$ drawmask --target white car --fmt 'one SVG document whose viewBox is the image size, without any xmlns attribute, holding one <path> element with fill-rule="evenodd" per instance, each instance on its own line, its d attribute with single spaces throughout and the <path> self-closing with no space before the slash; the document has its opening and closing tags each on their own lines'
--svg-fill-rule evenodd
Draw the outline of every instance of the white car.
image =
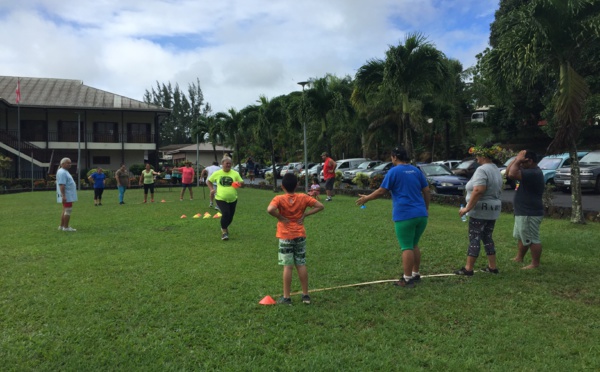
<svg viewBox="0 0 600 372">
<path fill-rule="evenodd" d="M 439 164 L 447 166 L 450 170 L 451 169 L 455 168 L 458 164 L 462 162 L 461 160 L 445 160 L 441 161 L 437 161 L 430 163 L 433 164 Z"/>
<path fill-rule="evenodd" d="M 282 177 L 287 173 L 291 171 L 292 172 L 296 174 L 298 174 L 300 170 L 302 167 L 302 163 L 298 162 L 293 162 L 295 163 L 290 163 L 282 168 L 280 175 Z"/>
</svg>

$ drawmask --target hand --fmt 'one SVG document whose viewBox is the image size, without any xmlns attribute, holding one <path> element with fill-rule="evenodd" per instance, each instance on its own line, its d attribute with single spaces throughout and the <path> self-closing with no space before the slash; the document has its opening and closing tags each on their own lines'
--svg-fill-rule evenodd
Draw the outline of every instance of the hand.
<svg viewBox="0 0 600 372">
<path fill-rule="evenodd" d="M 359 199 L 357 199 L 355 203 L 356 203 L 357 206 L 361 206 L 365 204 L 366 202 L 366 195 L 362 194 L 359 194 Z"/>
<path fill-rule="evenodd" d="M 468 213 L 468 210 L 465 208 L 460 208 L 459 211 L 459 216 L 462 217 L 467 213 Z"/>
<path fill-rule="evenodd" d="M 521 150 L 517 155 L 515 159 L 518 162 L 523 162 L 525 160 L 526 150 Z"/>
</svg>

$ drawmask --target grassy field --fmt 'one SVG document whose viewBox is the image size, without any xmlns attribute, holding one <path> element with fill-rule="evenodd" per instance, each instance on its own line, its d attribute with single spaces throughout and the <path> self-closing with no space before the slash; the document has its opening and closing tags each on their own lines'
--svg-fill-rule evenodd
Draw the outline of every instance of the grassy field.
<svg viewBox="0 0 600 372">
<path fill-rule="evenodd" d="M 125 205 L 118 206 L 116 190 L 106 190 L 103 207 L 94 207 L 92 191 L 81 191 L 70 221 L 77 233 L 58 232 L 60 209 L 53 191 L 0 196 L 0 363 L 2 371 L 261 370 L 380 370 L 517 370 L 521 371 L 600 370 L 600 257 L 598 253 L 599 225 L 574 226 L 563 220 L 545 220 L 542 226 L 544 249 L 541 269 L 525 271 L 510 260 L 515 254 L 511 215 L 501 215 L 495 230 L 500 275 L 478 273 L 472 278 L 456 277 L 426 278 L 414 289 L 399 289 L 388 283 L 313 292 L 311 305 L 302 305 L 299 296 L 293 296 L 294 306 L 264 306 L 257 304 L 266 294 L 276 298 L 282 293 L 281 269 L 277 264 L 276 220 L 265 213 L 273 192 L 242 188 L 229 242 L 220 240 L 219 219 L 191 219 L 192 215 L 210 211 L 200 189 L 196 189 L 196 200 L 179 202 L 178 190 L 160 189 L 156 196 L 158 203 L 141 204 L 142 191 L 128 190 Z M 400 256 L 391 221 L 391 201 L 382 199 L 368 204 L 366 210 L 354 206 L 354 198 L 338 196 L 320 214 L 307 218 L 309 279 L 311 290 L 399 277 Z M 432 204 L 428 227 L 422 240 L 422 275 L 448 273 L 464 265 L 467 242 L 467 225 L 459 220 L 456 209 Z M 293 291 L 299 290 L 299 282 L 294 275 Z M 476 267 L 486 266 L 482 256 Z"/>
</svg>

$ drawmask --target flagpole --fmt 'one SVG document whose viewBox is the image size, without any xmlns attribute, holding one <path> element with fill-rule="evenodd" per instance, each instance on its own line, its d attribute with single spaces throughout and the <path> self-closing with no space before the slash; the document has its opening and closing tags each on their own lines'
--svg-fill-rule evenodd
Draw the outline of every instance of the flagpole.
<svg viewBox="0 0 600 372">
<path fill-rule="evenodd" d="M 16 98 L 18 111 L 17 124 L 18 134 L 17 132 L 18 141 L 17 145 L 18 149 L 18 160 L 17 165 L 18 169 L 17 173 L 18 179 L 21 179 L 21 149 L 20 116 L 20 78 L 18 78 L 17 89 L 17 94 Z"/>
</svg>

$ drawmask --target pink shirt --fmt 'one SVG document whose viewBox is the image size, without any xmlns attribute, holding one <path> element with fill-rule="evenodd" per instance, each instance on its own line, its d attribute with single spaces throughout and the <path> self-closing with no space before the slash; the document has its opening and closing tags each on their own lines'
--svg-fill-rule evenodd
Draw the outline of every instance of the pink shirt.
<svg viewBox="0 0 600 372">
<path fill-rule="evenodd" d="M 183 167 L 179 168 L 174 168 L 182 173 L 182 181 L 180 181 L 184 184 L 191 184 L 193 181 L 194 175 L 195 173 L 193 168 L 191 167 Z"/>
</svg>

